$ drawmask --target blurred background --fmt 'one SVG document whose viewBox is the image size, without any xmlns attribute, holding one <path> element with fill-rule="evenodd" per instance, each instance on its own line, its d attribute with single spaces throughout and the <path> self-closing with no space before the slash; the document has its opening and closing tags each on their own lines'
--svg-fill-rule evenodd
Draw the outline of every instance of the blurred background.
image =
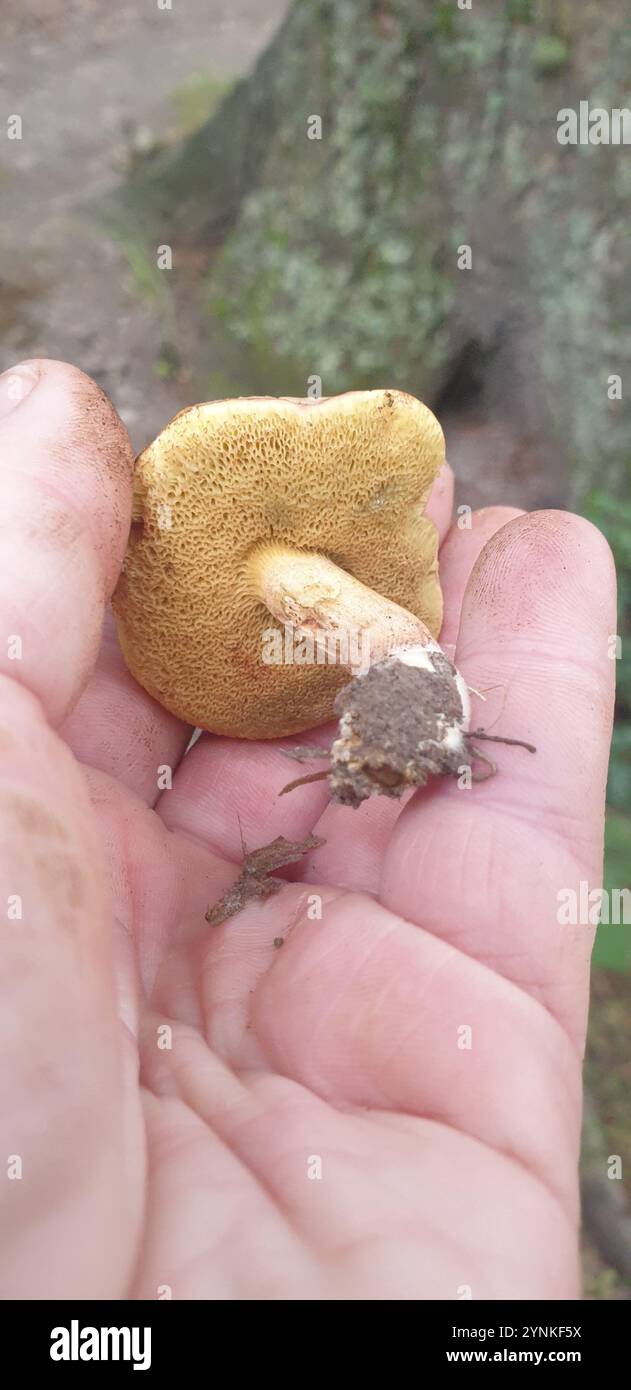
<svg viewBox="0 0 631 1390">
<path fill-rule="evenodd" d="M 107 6 L 100 0 L 1 0 L 0 29 L 1 136 L 0 153 L 0 332 L 3 370 L 23 356 L 41 355 L 73 361 L 105 387 L 139 450 L 182 406 L 211 397 L 264 393 L 304 395 L 317 377 L 325 395 L 357 387 L 397 386 L 424 398 L 441 417 L 462 504 L 573 507 L 589 516 L 609 536 L 620 577 L 618 700 L 608 795 L 606 885 L 631 889 L 631 223 L 631 162 L 625 146 L 557 143 L 560 108 L 631 106 L 631 31 L 627 1 L 489 0 L 464 10 L 453 0 L 151 0 Z M 598 930 L 588 1056 L 583 1180 L 585 1296 L 604 1299 L 631 1298 L 630 926 L 613 925 Z M 622 1157 L 623 1182 L 607 1178 L 609 1155 Z"/>
</svg>

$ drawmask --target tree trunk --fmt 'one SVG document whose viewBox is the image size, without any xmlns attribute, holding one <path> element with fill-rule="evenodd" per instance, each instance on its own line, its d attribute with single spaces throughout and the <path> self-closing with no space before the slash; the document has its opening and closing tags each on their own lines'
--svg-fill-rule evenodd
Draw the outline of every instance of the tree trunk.
<svg viewBox="0 0 631 1390">
<path fill-rule="evenodd" d="M 180 149 L 154 160 L 132 184 L 129 198 L 162 240 L 213 247 L 208 273 L 207 321 L 227 384 L 236 392 L 306 393 L 310 378 L 320 377 L 325 395 L 354 387 L 397 386 L 427 399 L 447 423 L 451 455 L 460 463 L 462 500 L 555 504 L 578 501 L 596 479 L 622 489 L 631 456 L 629 343 L 631 336 L 628 209 L 631 169 L 625 145 L 561 145 L 557 139 L 559 108 L 625 107 L 631 51 L 626 0 L 532 3 L 528 0 L 472 0 L 472 9 L 426 0 L 299 0 L 250 78 L 236 86 L 213 119 Z M 611 399 L 610 377 L 622 376 L 622 399 Z"/>
</svg>

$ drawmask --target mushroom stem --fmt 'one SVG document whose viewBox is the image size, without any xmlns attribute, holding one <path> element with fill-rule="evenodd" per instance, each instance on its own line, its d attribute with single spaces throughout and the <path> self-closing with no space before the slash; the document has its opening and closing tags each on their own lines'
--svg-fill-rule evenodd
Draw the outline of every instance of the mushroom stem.
<svg viewBox="0 0 631 1390">
<path fill-rule="evenodd" d="M 470 707 L 466 683 L 419 618 L 375 592 L 322 555 L 271 543 L 251 554 L 248 581 L 275 619 L 311 636 L 318 651 L 324 646 L 331 660 L 331 641 L 339 642 L 334 659 L 353 669 L 354 678 L 336 697 L 334 709 L 339 718 L 338 734 L 331 747 L 330 790 L 333 800 L 355 807 L 372 794 L 399 796 L 412 785 L 423 785 L 432 774 L 456 771 L 466 755 L 465 733 L 469 725 Z M 319 771 L 292 782 L 284 791 L 327 776 Z"/>
<path fill-rule="evenodd" d="M 256 548 L 250 557 L 248 578 L 255 592 L 276 620 L 312 635 L 315 646 L 323 648 L 339 641 L 341 664 L 371 666 L 401 649 L 422 648 L 440 650 L 426 625 L 407 610 L 374 591 L 323 555 L 273 543 Z M 361 652 L 361 662 L 343 657 L 343 638 L 350 654 Z"/>
</svg>

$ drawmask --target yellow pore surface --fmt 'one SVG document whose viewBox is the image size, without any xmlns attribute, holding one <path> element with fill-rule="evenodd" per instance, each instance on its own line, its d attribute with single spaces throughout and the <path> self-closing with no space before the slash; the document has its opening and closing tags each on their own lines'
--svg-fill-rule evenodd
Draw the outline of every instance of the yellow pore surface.
<svg viewBox="0 0 631 1390">
<path fill-rule="evenodd" d="M 269 661 L 271 628 L 283 633 L 283 656 L 291 655 L 294 647 L 261 601 L 248 557 L 267 542 L 320 553 L 382 595 L 410 610 L 437 636 L 442 616 L 435 526 L 422 514 L 431 486 L 445 457 L 442 430 L 432 413 L 411 395 L 393 390 L 375 390 L 310 401 L 270 398 L 244 398 L 200 404 L 179 413 L 136 461 L 133 520 L 123 570 L 113 599 L 121 645 L 128 667 L 142 686 L 165 707 L 191 724 L 222 734 L 255 739 L 299 732 L 330 719 L 337 690 L 349 679 L 348 666 Z"/>
</svg>

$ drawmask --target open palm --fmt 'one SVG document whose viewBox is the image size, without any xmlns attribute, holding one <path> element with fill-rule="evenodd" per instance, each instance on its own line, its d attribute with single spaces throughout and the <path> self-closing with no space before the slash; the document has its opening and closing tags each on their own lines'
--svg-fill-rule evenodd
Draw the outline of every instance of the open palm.
<svg viewBox="0 0 631 1390">
<path fill-rule="evenodd" d="M 559 1298 L 577 1295 L 577 1161 L 590 928 L 557 923 L 557 893 L 599 880 L 613 673 L 607 638 L 616 628 L 610 553 L 598 532 L 568 514 L 487 509 L 466 529 L 450 528 L 451 480 L 442 477 L 431 503 L 441 534 L 446 617 L 441 640 L 485 703 L 476 701 L 474 724 L 536 743 L 537 754 L 503 748 L 499 776 L 467 790 L 446 779 L 400 804 L 380 798 L 356 811 L 329 805 L 321 782 L 277 798 L 294 772 L 279 743 L 247 744 L 204 736 L 186 753 L 191 732 L 145 695 L 124 668 L 105 607 L 121 565 L 131 506 L 131 452 L 122 426 L 95 385 L 70 366 L 36 361 L 0 379 L 25 381 L 24 395 L 0 424 L 1 601 L 10 640 L 2 645 L 0 744 L 2 889 L 10 910 L 0 921 L 0 1126 L 13 1177 L 1 1191 L 6 1297 L 205 1298 Z M 211 930 L 203 915 L 236 875 L 242 850 L 315 830 L 327 843 L 291 871 L 280 894 Z"/>
</svg>

